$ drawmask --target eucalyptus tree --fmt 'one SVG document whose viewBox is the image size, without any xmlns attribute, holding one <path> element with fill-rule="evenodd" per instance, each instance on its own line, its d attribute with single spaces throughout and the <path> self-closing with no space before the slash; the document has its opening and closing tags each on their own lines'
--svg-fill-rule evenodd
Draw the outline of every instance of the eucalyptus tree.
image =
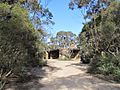
<svg viewBox="0 0 120 90">
<path fill-rule="evenodd" d="M 36 29 L 41 29 L 43 24 L 53 24 L 53 20 L 52 22 L 51 20 L 53 16 L 52 14 L 47 7 L 47 2 L 49 1 L 45 0 L 44 1 L 42 0 L 0 0 L 0 3 L 8 3 L 10 6 L 10 11 L 15 5 L 16 4 L 20 4 L 20 7 L 25 8 L 29 13 L 29 17 L 30 19 L 33 23 Z M 45 2 L 45 4 L 41 3 L 44 2 Z M 9 14 L 10 16 L 10 13 Z"/>
<path fill-rule="evenodd" d="M 45 24 L 45 21 L 48 22 L 50 22 L 52 15 L 49 11 L 49 10 L 43 7 L 40 1 L 41 0 L 0 0 L 0 90 L 3 89 L 4 86 L 9 76 L 15 74 L 19 76 L 22 76 L 25 68 L 27 67 L 25 66 L 38 66 L 42 59 L 41 51 L 43 50 L 44 46 L 42 42 L 42 38 L 46 35 L 44 31 L 41 27 L 42 27 L 43 21 Z M 46 23 L 47 24 L 49 23 Z"/>
<path fill-rule="evenodd" d="M 95 50 L 96 51 L 98 52 L 98 45 L 99 43 L 98 42 L 99 36 L 96 24 L 97 22 L 96 21 L 97 15 L 103 12 L 110 4 L 112 0 L 71 0 L 70 4 L 69 2 L 69 7 L 72 9 L 74 9 L 76 5 L 79 9 L 81 9 L 82 12 L 84 10 L 85 11 L 84 14 L 83 13 L 85 19 L 90 19 L 94 22 L 93 23 L 92 30 L 93 28 L 92 34 L 94 42 Z"/>
<path fill-rule="evenodd" d="M 59 47 L 66 48 L 71 48 L 69 47 L 73 44 L 76 44 L 77 42 L 77 36 L 73 33 L 69 31 L 59 31 L 56 36 Z"/>
<path fill-rule="evenodd" d="M 106 0 L 103 2 L 100 3 L 104 3 L 102 4 L 104 5 L 99 8 L 92 9 L 93 5 L 94 6 L 98 4 L 96 3 L 104 0 L 95 0 L 94 1 L 96 1 L 95 4 L 84 4 L 83 7 L 90 6 L 88 10 L 89 12 L 89 9 L 91 13 L 90 16 L 90 22 L 86 23 L 83 28 L 82 31 L 79 36 L 80 38 L 80 45 L 82 46 L 83 54 L 86 54 L 85 60 L 87 60 L 88 57 L 92 62 L 91 63 L 91 68 L 88 70 L 90 70 L 94 73 L 100 73 L 105 75 L 112 76 L 113 79 L 114 77 L 114 80 L 120 81 L 120 73 L 119 75 L 120 69 L 120 41 L 119 43 L 120 37 L 120 18 L 119 20 L 120 14 L 119 10 L 120 8 L 120 1 L 118 0 Z M 95 47 L 95 43 L 93 35 L 96 36 L 97 34 L 97 43 Z M 95 51 L 96 46 L 97 46 L 97 54 Z M 92 12 L 96 10 L 100 12 Z M 86 13 L 87 16 L 89 16 L 89 13 Z M 97 31 L 98 32 L 93 32 L 93 31 Z M 93 1 L 93 0 L 90 0 L 88 1 Z M 82 8 L 81 6 L 80 8 Z"/>
</svg>

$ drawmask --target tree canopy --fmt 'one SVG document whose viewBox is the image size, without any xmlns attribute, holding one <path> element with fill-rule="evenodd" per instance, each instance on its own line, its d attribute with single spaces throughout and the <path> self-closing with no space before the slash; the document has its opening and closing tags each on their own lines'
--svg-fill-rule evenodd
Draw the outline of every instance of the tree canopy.
<svg viewBox="0 0 120 90">
<path fill-rule="evenodd" d="M 120 2 L 117 0 L 115 0 L 110 2 L 108 8 L 107 6 L 106 10 L 96 14 L 96 18 L 92 19 L 91 20 L 91 21 L 85 24 L 82 30 L 82 31 L 79 36 L 80 38 L 81 56 L 84 57 L 84 61 L 82 57 L 82 60 L 85 62 L 91 61 L 91 65 L 90 72 L 96 73 L 100 73 L 106 75 L 111 76 L 115 79 L 114 80 L 120 81 L 119 75 L 120 67 L 120 41 L 119 43 L 120 37 L 120 18 L 119 20 L 120 15 L 119 11 L 120 7 Z M 97 47 L 97 52 L 96 50 Z"/>
<path fill-rule="evenodd" d="M 74 45 L 73 44 L 77 46 L 77 40 L 78 42 L 77 37 L 74 33 L 73 33 L 69 31 L 61 31 L 57 32 L 56 36 L 51 38 L 51 44 L 55 50 L 55 48 L 69 48 L 72 46 L 70 45 Z"/>
<path fill-rule="evenodd" d="M 45 7 L 47 6 L 42 4 L 43 1 L 41 0 L 1 0 L 0 3 L 7 3 L 12 6 L 8 7 L 10 8 L 10 11 L 14 6 L 14 4 L 20 4 L 20 7 L 25 8 L 29 13 L 29 17 L 32 22 L 34 25 L 35 29 L 41 29 L 43 25 L 44 24 L 48 24 L 46 25 L 50 24 L 54 24 L 55 23 L 51 20 L 53 16 L 51 12 L 50 12 L 48 8 Z"/>
<path fill-rule="evenodd" d="M 43 38 L 46 34 L 42 27 L 41 27 L 44 21 L 49 22 L 50 18 L 51 20 L 52 15 L 49 11 L 48 9 L 42 7 L 42 3 L 36 0 L 1 0 L 0 3 L 0 90 L 3 89 L 4 86 L 7 81 L 8 77 L 12 75 L 18 75 L 19 77 L 23 76 L 25 71 L 26 67 L 31 66 L 38 66 L 44 63 L 40 63 L 44 61 L 42 61 L 42 51 L 43 51 L 45 47 L 44 46 Z"/>
<path fill-rule="evenodd" d="M 97 14 L 101 12 L 102 10 L 106 9 L 106 6 L 107 8 L 110 4 L 112 0 L 71 0 L 70 4 L 69 2 L 69 7 L 72 9 L 74 9 L 76 5 L 79 9 L 85 9 L 85 14 L 84 12 L 85 18 L 89 18 L 90 17 L 94 15 L 92 14 Z M 117 1 L 118 0 L 116 0 L 116 1 Z"/>
</svg>

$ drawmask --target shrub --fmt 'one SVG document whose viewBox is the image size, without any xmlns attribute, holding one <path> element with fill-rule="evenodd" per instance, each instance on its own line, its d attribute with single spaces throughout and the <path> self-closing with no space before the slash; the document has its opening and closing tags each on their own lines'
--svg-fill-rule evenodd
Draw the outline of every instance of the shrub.
<svg viewBox="0 0 120 90">
<path fill-rule="evenodd" d="M 39 60 L 41 60 L 41 58 L 39 55 L 40 49 L 39 47 L 40 43 L 38 35 L 38 33 L 34 28 L 33 24 L 30 21 L 28 17 L 28 13 L 25 9 L 20 7 L 20 6 L 16 4 L 11 8 L 11 6 L 7 4 L 4 4 L 0 3 L 0 81 L 1 86 L 3 85 L 7 78 L 11 73 L 18 74 L 27 66 L 36 66 L 39 64 Z"/>
<path fill-rule="evenodd" d="M 114 80 L 119 81 L 120 81 L 120 54 L 116 55 L 115 56 L 109 53 L 105 53 L 102 55 L 98 56 L 98 57 L 93 59 L 91 63 L 91 67 L 90 67 L 89 71 L 93 73 L 97 73 L 102 74 L 106 76 L 107 75 L 108 76 L 112 76 L 111 80 L 113 77 Z"/>
</svg>

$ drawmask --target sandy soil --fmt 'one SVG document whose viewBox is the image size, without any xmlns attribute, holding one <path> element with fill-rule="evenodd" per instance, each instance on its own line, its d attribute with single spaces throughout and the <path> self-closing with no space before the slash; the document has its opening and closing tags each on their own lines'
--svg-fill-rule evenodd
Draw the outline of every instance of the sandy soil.
<svg viewBox="0 0 120 90">
<path fill-rule="evenodd" d="M 29 73 L 30 75 L 35 76 L 35 77 L 28 81 L 23 83 L 16 83 L 16 85 L 12 85 L 8 88 L 5 90 L 120 90 L 120 84 L 112 83 L 97 78 L 87 73 L 86 72 L 86 71 L 88 67 L 87 65 L 80 64 L 79 61 L 65 61 L 53 60 L 49 60 L 48 62 L 48 66 L 41 68 L 33 68 Z"/>
</svg>

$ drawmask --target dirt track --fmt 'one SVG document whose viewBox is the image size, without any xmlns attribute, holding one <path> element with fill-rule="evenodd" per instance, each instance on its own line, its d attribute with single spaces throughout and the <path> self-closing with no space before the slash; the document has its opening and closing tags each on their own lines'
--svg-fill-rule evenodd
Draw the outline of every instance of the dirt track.
<svg viewBox="0 0 120 90">
<path fill-rule="evenodd" d="M 63 61 L 53 60 L 49 60 L 48 62 L 48 66 L 50 67 L 45 67 L 41 69 L 37 68 L 35 68 L 31 70 L 31 74 L 32 74 L 38 78 L 33 78 L 33 79 L 25 83 L 22 83 L 12 87 L 6 90 L 120 90 L 120 84 L 116 84 L 105 81 L 97 78 L 86 73 L 86 68 L 88 67 L 87 65 L 83 65 L 81 64 L 77 61 Z"/>
</svg>

